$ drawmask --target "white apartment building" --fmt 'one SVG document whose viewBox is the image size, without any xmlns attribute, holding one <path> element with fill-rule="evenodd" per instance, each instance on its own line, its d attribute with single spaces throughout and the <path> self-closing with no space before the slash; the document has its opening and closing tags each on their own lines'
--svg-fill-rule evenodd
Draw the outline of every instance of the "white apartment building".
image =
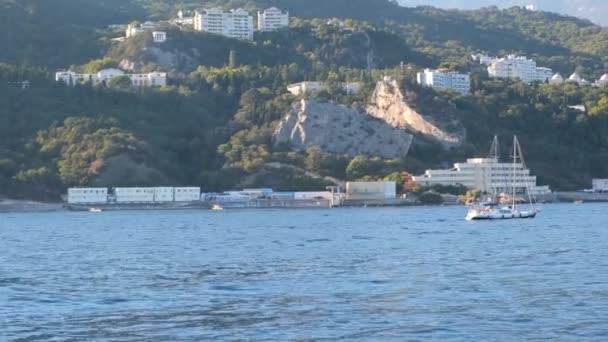
<svg viewBox="0 0 608 342">
<path fill-rule="evenodd" d="M 494 59 L 487 69 L 490 77 L 499 78 L 517 78 L 526 83 L 530 83 L 534 81 L 539 81 L 544 82 L 550 79 L 553 74 L 552 70 L 548 68 L 539 68 L 534 60 L 521 56 L 510 55 L 504 58 Z"/>
<path fill-rule="evenodd" d="M 292 94 L 296 96 L 305 95 L 313 95 L 329 88 L 327 82 L 309 81 L 302 82 L 293 84 L 287 86 L 287 90 Z M 360 91 L 363 83 L 357 82 L 342 82 L 340 84 L 343 90 L 348 94 L 356 93 Z"/>
<path fill-rule="evenodd" d="M 108 202 L 108 192 L 106 188 L 69 188 L 68 191 L 67 202 L 70 204 L 104 204 Z"/>
<path fill-rule="evenodd" d="M 458 163 L 454 164 L 454 168 L 446 170 L 427 170 L 425 174 L 420 176 L 414 177 L 414 181 L 419 185 L 425 186 L 438 185 L 462 185 L 470 189 L 477 189 L 487 193 L 512 193 L 514 184 L 516 189 L 516 194 L 522 195 L 526 193 L 526 189 L 530 189 L 530 194 L 535 195 L 547 194 L 551 192 L 549 186 L 538 186 L 536 176 L 530 175 L 530 170 L 525 168 L 521 163 L 504 163 L 500 162 L 495 158 L 475 158 L 466 160 L 466 163 Z"/>
<path fill-rule="evenodd" d="M 58 82 L 63 82 L 69 85 L 73 86 L 77 84 L 82 84 L 90 82 L 93 85 L 97 85 L 103 83 L 107 83 L 115 77 L 126 76 L 130 78 L 133 86 L 138 87 L 166 86 L 166 81 L 167 77 L 166 73 L 155 72 L 143 74 L 127 74 L 121 70 L 117 69 L 104 69 L 95 74 L 83 74 L 70 71 L 61 71 L 56 73 L 55 80 Z"/>
<path fill-rule="evenodd" d="M 464 95 L 469 94 L 471 85 L 470 80 L 470 76 L 467 74 L 462 74 L 457 72 L 445 70 L 435 70 L 425 69 L 424 72 L 419 72 L 417 75 L 417 83 L 423 86 L 431 87 L 438 90 L 452 90 Z"/>
<path fill-rule="evenodd" d="M 272 7 L 267 9 L 262 12 L 258 11 L 258 30 L 264 32 L 280 30 L 289 27 L 289 12 L 284 12 L 279 9 L 275 7 Z"/>
<path fill-rule="evenodd" d="M 198 31 L 207 32 L 241 40 L 253 40 L 253 34 L 254 30 L 253 21 L 253 17 L 246 11 L 242 9 L 231 10 L 230 12 L 224 12 L 220 9 L 215 8 L 211 9 L 206 9 L 202 12 L 196 11 L 194 19 L 194 28 Z"/>
</svg>

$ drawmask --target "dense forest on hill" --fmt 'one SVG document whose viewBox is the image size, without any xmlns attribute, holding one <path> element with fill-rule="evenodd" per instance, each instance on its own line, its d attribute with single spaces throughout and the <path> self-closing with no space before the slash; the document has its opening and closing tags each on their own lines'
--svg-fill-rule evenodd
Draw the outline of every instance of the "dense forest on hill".
<svg viewBox="0 0 608 342">
<path fill-rule="evenodd" d="M 492 136 L 519 134 L 534 172 L 541 182 L 563 189 L 586 187 L 591 177 L 608 176 L 608 106 L 607 91 L 589 86 L 536 84 L 526 85 L 516 81 L 490 80 L 470 58 L 471 53 L 486 52 L 491 54 L 520 53 L 536 58 L 540 64 L 568 74 L 576 70 L 590 80 L 606 72 L 608 31 L 583 20 L 546 13 L 488 8 L 475 11 L 440 10 L 428 7 L 404 8 L 386 0 L 238 0 L 222 1 L 104 0 L 59 0 L 52 2 L 29 0 L 0 0 L 0 43 L 10 48 L 0 50 L 0 153 L 0 195 L 56 200 L 68 185 L 100 185 L 197 184 L 210 191 L 249 185 L 268 185 L 283 189 L 322 187 L 320 182 L 300 174 L 305 170 L 342 179 L 365 179 L 394 178 L 403 172 L 418 173 L 429 167 L 445 166 L 472 155 L 484 156 Z M 313 148 L 301 153 L 273 144 L 272 136 L 278 121 L 297 99 L 286 92 L 285 85 L 303 80 L 344 81 L 362 81 L 365 89 L 359 94 L 346 94 L 333 86 L 318 99 L 340 103 L 362 110 L 365 106 L 376 82 L 386 74 L 398 78 L 413 106 L 423 112 L 448 111 L 460 119 L 468 133 L 463 146 L 447 151 L 432 143 L 414 145 L 406 158 L 395 160 L 329 154 Z M 168 27 L 169 41 L 162 46 L 154 45 L 146 34 L 118 43 L 110 40 L 124 33 L 106 28 L 111 24 L 171 18 L 177 10 L 212 6 L 256 8 L 275 6 L 289 10 L 293 16 L 290 31 L 257 34 L 253 43 Z M 53 82 L 54 70 L 71 67 L 92 72 L 106 66 L 116 66 L 125 60 L 133 62 L 135 71 L 165 70 L 170 74 L 168 87 L 140 90 L 121 87 L 116 84 L 69 87 Z M 473 72 L 473 95 L 463 97 L 418 87 L 413 81 L 419 68 L 442 66 Z M 297 167 L 287 174 L 266 166 L 279 164 Z M 154 54 L 178 56 L 176 63 L 164 63 Z M 342 26 L 327 23 L 327 18 L 343 18 Z M 582 104 L 586 106 L 584 113 L 568 107 Z"/>
</svg>

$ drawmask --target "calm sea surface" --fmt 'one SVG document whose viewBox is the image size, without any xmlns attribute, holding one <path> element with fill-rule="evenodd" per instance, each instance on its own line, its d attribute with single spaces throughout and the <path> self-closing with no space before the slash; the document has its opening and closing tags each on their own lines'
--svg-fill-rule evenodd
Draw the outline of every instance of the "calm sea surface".
<svg viewBox="0 0 608 342">
<path fill-rule="evenodd" d="M 555 341 L 608 341 L 608 204 L 546 205 L 537 220 L 465 223 L 465 207 L 380 209 L 196 211 L 8 214 L 0 214 L 0 341 L 181 341 L 226 340 L 281 341 L 289 340 L 500 341 L 542 340 Z"/>
</svg>

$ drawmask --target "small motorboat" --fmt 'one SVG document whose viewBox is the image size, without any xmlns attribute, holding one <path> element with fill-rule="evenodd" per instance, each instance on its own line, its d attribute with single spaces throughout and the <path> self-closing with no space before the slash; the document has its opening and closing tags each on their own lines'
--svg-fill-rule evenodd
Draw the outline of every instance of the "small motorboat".
<svg viewBox="0 0 608 342">
<path fill-rule="evenodd" d="M 102 209 L 98 208 L 89 208 L 88 211 L 91 212 L 97 213 L 102 212 Z"/>
<path fill-rule="evenodd" d="M 217 204 L 213 204 L 215 205 L 212 205 L 211 210 L 216 211 L 221 211 L 225 209 L 221 206 Z"/>
</svg>

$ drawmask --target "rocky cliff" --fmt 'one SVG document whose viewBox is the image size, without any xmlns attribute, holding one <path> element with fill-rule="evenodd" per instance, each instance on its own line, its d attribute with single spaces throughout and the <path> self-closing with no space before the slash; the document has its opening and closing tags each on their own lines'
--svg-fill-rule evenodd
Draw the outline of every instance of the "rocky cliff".
<svg viewBox="0 0 608 342">
<path fill-rule="evenodd" d="M 426 115 L 421 114 L 409 105 L 405 98 L 397 80 L 386 76 L 382 81 L 378 82 L 369 104 L 367 110 L 370 115 L 386 122 L 394 127 L 404 129 L 417 134 L 421 134 L 431 139 L 440 143 L 446 148 L 460 145 L 464 139 L 464 129 L 461 128 L 461 124 L 452 118 L 442 118 L 443 122 L 432 117 L 434 113 L 429 113 Z M 450 126 L 457 127 L 456 132 L 451 132 L 444 128 L 446 126 Z"/>
<path fill-rule="evenodd" d="M 406 155 L 412 142 L 412 135 L 402 129 L 393 126 L 384 121 L 375 118 L 365 113 L 361 113 L 345 106 L 331 103 L 321 103 L 310 100 L 303 100 L 294 104 L 291 110 L 280 123 L 275 133 L 275 143 L 289 143 L 294 149 L 303 150 L 309 147 L 316 146 L 327 152 L 340 154 L 377 156 L 385 158 L 398 158 Z"/>
</svg>

